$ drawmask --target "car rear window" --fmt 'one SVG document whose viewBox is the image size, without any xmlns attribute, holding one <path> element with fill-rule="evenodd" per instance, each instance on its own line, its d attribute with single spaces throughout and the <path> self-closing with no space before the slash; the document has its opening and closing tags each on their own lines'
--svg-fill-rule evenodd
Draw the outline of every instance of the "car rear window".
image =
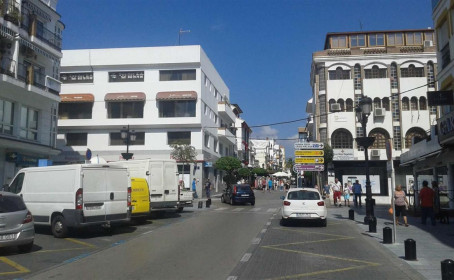
<svg viewBox="0 0 454 280">
<path fill-rule="evenodd" d="M 250 192 L 251 190 L 250 186 L 243 186 L 239 185 L 238 187 L 237 185 L 237 191 L 244 192 Z"/>
<path fill-rule="evenodd" d="M 26 210 L 26 207 L 24 203 L 20 197 L 12 196 L 8 196 L 0 195 L 0 213 L 6 213 L 19 211 Z"/>
<path fill-rule="evenodd" d="M 320 200 L 320 197 L 319 193 L 310 191 L 305 191 L 301 190 L 303 191 L 296 191 L 288 193 L 288 199 L 291 200 Z"/>
</svg>

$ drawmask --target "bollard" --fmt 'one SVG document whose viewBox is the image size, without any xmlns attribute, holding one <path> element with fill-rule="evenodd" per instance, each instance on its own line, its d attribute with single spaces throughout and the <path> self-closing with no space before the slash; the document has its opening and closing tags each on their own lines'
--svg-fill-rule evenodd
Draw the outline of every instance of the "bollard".
<svg viewBox="0 0 454 280">
<path fill-rule="evenodd" d="M 203 201 L 199 201 L 198 204 L 198 208 L 203 208 Z"/>
<path fill-rule="evenodd" d="M 383 230 L 383 244 L 390 244 L 394 243 L 392 241 L 392 229 L 389 227 L 384 227 Z"/>
<path fill-rule="evenodd" d="M 405 260 L 416 260 L 416 244 L 415 240 L 411 239 L 407 239 L 404 241 L 405 249 Z"/>
<path fill-rule="evenodd" d="M 454 261 L 450 259 L 447 259 L 441 262 L 441 268 L 442 280 L 454 280 Z"/>
<path fill-rule="evenodd" d="M 206 208 L 210 208 L 211 203 L 211 199 L 210 198 L 206 200 Z"/>
<path fill-rule="evenodd" d="M 370 221 L 369 222 L 369 232 L 371 232 L 375 233 L 377 231 L 376 229 L 377 221 L 376 217 L 372 216 Z"/>
<path fill-rule="evenodd" d="M 354 220 L 354 211 L 355 210 L 351 209 L 349 211 L 349 218 L 350 220 Z"/>
</svg>

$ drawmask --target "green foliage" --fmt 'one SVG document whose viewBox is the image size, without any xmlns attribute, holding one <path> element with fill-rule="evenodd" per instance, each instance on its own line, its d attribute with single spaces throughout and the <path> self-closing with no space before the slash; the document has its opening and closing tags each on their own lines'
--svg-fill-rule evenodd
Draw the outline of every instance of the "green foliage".
<svg viewBox="0 0 454 280">
<path fill-rule="evenodd" d="M 241 165 L 241 161 L 238 159 L 234 157 L 220 157 L 222 158 L 218 159 L 214 165 L 216 169 L 222 170 L 226 172 L 226 174 L 223 178 L 227 185 L 228 186 L 237 182 L 239 178 L 238 171 L 242 166 Z"/>
<path fill-rule="evenodd" d="M 266 169 L 260 168 L 256 167 L 258 168 L 253 168 L 252 171 L 252 173 L 257 175 L 258 176 L 267 176 L 269 174 L 268 171 L 264 170 Z"/>
<path fill-rule="evenodd" d="M 324 161 L 325 167 L 330 163 L 333 161 L 333 150 L 329 144 L 328 143 L 324 143 Z"/>
<path fill-rule="evenodd" d="M 187 144 L 173 144 L 169 146 L 172 148 L 171 155 L 170 153 L 171 157 L 178 161 L 185 163 L 191 162 L 195 162 L 196 161 L 197 153 L 195 147 L 192 146 Z"/>
<path fill-rule="evenodd" d="M 250 169 L 248 168 L 239 168 L 237 172 L 240 177 L 245 178 L 249 177 L 252 173 Z"/>
</svg>

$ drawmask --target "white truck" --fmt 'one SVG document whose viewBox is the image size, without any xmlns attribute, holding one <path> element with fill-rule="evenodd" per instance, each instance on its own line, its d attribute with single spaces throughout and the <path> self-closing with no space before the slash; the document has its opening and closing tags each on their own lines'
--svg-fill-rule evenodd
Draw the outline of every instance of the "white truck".
<svg viewBox="0 0 454 280">
<path fill-rule="evenodd" d="M 150 211 L 152 212 L 176 209 L 180 212 L 182 211 L 184 207 L 193 207 L 193 195 L 192 191 L 180 190 L 178 183 L 178 170 L 176 161 L 171 159 L 141 159 L 139 160 L 134 160 L 110 162 L 110 164 L 117 164 L 124 167 L 127 167 L 131 177 L 144 178 L 147 180 L 150 192 Z"/>
<path fill-rule="evenodd" d="M 33 167 L 21 169 L 8 187 L 8 191 L 19 194 L 22 198 L 33 215 L 35 224 L 40 225 L 50 225 L 54 236 L 58 238 L 66 237 L 69 228 L 76 228 L 91 225 L 102 225 L 109 226 L 115 223 L 129 222 L 131 213 L 131 181 L 127 169 L 116 165 L 100 164 L 74 164 L 66 165 L 42 167 Z"/>
</svg>

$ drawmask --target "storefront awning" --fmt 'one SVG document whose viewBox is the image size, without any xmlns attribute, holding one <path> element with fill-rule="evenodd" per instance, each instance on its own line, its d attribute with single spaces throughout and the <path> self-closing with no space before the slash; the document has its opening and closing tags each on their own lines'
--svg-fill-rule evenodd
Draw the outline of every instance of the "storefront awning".
<svg viewBox="0 0 454 280">
<path fill-rule="evenodd" d="M 176 91 L 172 92 L 158 92 L 156 98 L 156 100 L 196 100 L 197 98 L 197 93 L 194 91 Z"/>
<path fill-rule="evenodd" d="M 104 100 L 110 102 L 132 101 L 145 101 L 146 97 L 145 93 L 141 92 L 124 92 L 120 93 L 107 93 L 105 96 Z"/>
<path fill-rule="evenodd" d="M 61 100 L 61 102 L 69 102 L 73 103 L 86 102 L 94 102 L 94 98 L 93 94 L 60 94 Z"/>
</svg>

